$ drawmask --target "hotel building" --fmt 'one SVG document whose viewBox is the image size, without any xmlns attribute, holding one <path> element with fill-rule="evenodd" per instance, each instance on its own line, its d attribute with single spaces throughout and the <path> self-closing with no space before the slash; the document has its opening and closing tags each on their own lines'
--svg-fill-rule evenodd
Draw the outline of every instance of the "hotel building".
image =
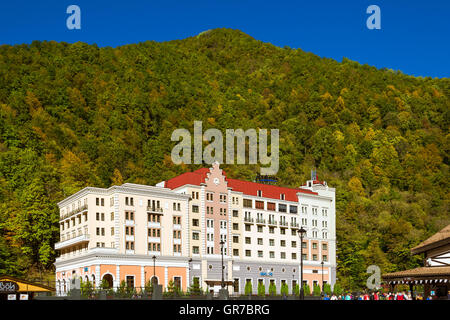
<svg viewBox="0 0 450 320">
<path fill-rule="evenodd" d="M 257 293 L 258 282 L 263 282 L 268 293 L 270 283 L 275 283 L 278 294 L 283 283 L 287 283 L 290 293 L 300 280 L 300 246 L 303 246 L 303 281 L 309 285 L 327 283 L 334 285 L 336 278 L 335 189 L 328 187 L 325 182 L 312 179 L 299 188 L 288 188 L 227 178 L 225 173 L 216 162 L 211 168 L 204 168 L 183 174 L 153 186 L 126 183 L 120 186 L 113 186 L 107 189 L 87 187 L 58 203 L 60 211 L 60 225 L 61 239 L 54 247 L 60 254 L 56 261 L 56 286 L 58 295 L 67 295 L 72 277 L 81 277 L 99 286 L 104 278 L 111 287 L 118 287 L 123 280 L 131 287 L 141 288 L 154 277 L 166 289 L 170 281 L 185 292 L 197 277 L 203 289 L 217 291 L 220 287 L 223 248 L 224 272 L 231 294 L 243 294 L 246 283 L 251 281 L 253 293 Z M 301 245 L 298 230 L 303 226 L 307 232 Z"/>
</svg>

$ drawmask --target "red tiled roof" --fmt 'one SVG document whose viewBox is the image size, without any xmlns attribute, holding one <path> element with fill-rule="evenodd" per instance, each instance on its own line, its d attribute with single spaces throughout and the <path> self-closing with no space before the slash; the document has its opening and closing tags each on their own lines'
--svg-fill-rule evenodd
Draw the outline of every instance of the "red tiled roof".
<svg viewBox="0 0 450 320">
<path fill-rule="evenodd" d="M 285 200 L 290 201 L 298 201 L 297 193 L 301 193 L 317 195 L 318 193 L 306 189 L 296 188 L 290 188 L 270 185 L 253 182 L 227 178 L 228 186 L 232 188 L 235 191 L 241 192 L 247 195 L 257 196 L 257 191 L 262 190 L 262 197 L 280 200 L 280 194 L 285 193 Z M 165 182 L 165 187 L 167 188 L 174 189 L 187 184 L 198 185 L 205 182 L 209 168 L 202 168 L 192 172 L 184 173 Z M 221 172 L 226 176 L 225 171 Z"/>
</svg>

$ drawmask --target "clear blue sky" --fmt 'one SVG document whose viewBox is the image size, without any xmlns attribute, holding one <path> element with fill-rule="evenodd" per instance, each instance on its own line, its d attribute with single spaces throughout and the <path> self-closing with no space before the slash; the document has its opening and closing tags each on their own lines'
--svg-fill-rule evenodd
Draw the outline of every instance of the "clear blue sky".
<svg viewBox="0 0 450 320">
<path fill-rule="evenodd" d="M 0 4 L 0 44 L 15 44 L 30 43 L 34 40 L 51 40 L 72 42 L 81 41 L 102 46 L 116 46 L 149 40 L 164 41 L 189 37 L 208 29 L 223 27 L 238 29 L 258 39 L 281 47 L 285 45 L 341 61 L 343 57 L 380 68 L 386 67 L 416 76 L 450 77 L 450 0 L 341 0 L 288 1 L 284 0 L 265 1 L 261 0 L 137 0 L 115 1 L 98 0 L 10 1 L 2 0 Z M 68 30 L 66 26 L 66 7 L 76 3 L 81 9 L 81 30 Z M 373 3 L 381 8 L 381 30 L 369 30 L 366 26 L 366 8 Z"/>
</svg>

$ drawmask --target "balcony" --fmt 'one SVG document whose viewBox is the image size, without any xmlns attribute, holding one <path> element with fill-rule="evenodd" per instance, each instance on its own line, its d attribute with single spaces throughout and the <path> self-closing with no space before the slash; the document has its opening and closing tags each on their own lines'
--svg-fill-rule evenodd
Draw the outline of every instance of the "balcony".
<svg viewBox="0 0 450 320">
<path fill-rule="evenodd" d="M 257 217 L 256 222 L 256 224 L 263 225 L 267 224 L 266 223 L 266 220 L 264 219 L 258 219 Z"/>
<path fill-rule="evenodd" d="M 284 221 L 280 221 L 279 223 L 280 227 L 284 227 L 287 228 L 288 226 L 288 222 Z"/>
<path fill-rule="evenodd" d="M 89 238 L 90 238 L 88 234 L 84 234 L 82 235 L 76 236 L 63 241 L 62 241 L 55 243 L 55 250 L 56 250 L 68 247 L 82 243 L 87 242 L 89 242 Z"/>
<path fill-rule="evenodd" d="M 252 223 L 250 224 L 254 223 L 254 219 L 250 217 L 244 217 L 244 223 Z"/>
<path fill-rule="evenodd" d="M 273 226 L 277 226 L 278 223 L 276 222 L 278 221 L 272 220 L 269 219 L 268 222 L 268 224 Z"/>
<path fill-rule="evenodd" d="M 157 228 L 161 227 L 161 226 L 160 222 L 158 222 L 148 221 L 148 227 L 151 228 Z"/>
<path fill-rule="evenodd" d="M 173 226 L 173 230 L 181 230 L 181 224 L 174 224 Z"/>
<path fill-rule="evenodd" d="M 162 214 L 163 214 L 163 208 L 159 207 L 147 206 L 147 212 L 151 213 Z"/>
<path fill-rule="evenodd" d="M 291 228 L 295 228 L 298 229 L 299 227 L 299 223 L 293 222 L 290 223 L 291 227 Z"/>
<path fill-rule="evenodd" d="M 161 238 L 159 237 L 150 237 L 149 235 L 148 240 L 148 242 L 153 243 L 159 243 L 161 242 Z"/>
<path fill-rule="evenodd" d="M 73 210 L 68 212 L 62 216 L 60 217 L 60 221 L 64 220 L 78 213 L 83 212 L 88 210 L 88 204 L 84 205 L 79 208 L 77 208 Z"/>
</svg>

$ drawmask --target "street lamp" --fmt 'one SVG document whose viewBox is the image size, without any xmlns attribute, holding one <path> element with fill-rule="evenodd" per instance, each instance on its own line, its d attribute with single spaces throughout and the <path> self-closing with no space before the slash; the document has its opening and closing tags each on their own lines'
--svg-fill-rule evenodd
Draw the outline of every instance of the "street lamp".
<svg viewBox="0 0 450 320">
<path fill-rule="evenodd" d="M 323 270 L 324 262 L 323 259 L 321 263 L 322 271 L 322 294 L 321 294 L 323 298 L 324 294 L 324 275 Z"/>
<path fill-rule="evenodd" d="M 223 247 L 225 243 L 222 239 L 220 242 L 221 248 L 221 257 L 222 261 L 221 259 L 222 265 L 222 275 L 221 288 L 223 289 L 225 288 L 224 279 L 224 267 L 223 256 L 224 252 Z"/>
<path fill-rule="evenodd" d="M 191 265 L 190 267 L 192 260 L 192 258 L 189 258 L 188 262 L 189 266 L 189 275 L 190 279 L 188 279 L 190 286 L 192 285 L 191 283 L 191 279 L 192 277 L 190 273 L 191 269 Z"/>
<path fill-rule="evenodd" d="M 154 280 L 152 281 L 154 286 L 156 283 L 156 276 L 155 278 L 156 271 L 155 273 L 156 268 L 155 267 L 156 255 L 153 255 L 152 260 L 153 258 L 154 269 L 153 267 L 154 271 L 153 269 L 154 272 L 153 279 Z"/>
<path fill-rule="evenodd" d="M 302 227 L 301 227 L 298 232 L 300 237 L 300 300 L 304 300 L 303 279 L 303 238 L 305 233 L 306 235 L 306 230 Z"/>
</svg>

